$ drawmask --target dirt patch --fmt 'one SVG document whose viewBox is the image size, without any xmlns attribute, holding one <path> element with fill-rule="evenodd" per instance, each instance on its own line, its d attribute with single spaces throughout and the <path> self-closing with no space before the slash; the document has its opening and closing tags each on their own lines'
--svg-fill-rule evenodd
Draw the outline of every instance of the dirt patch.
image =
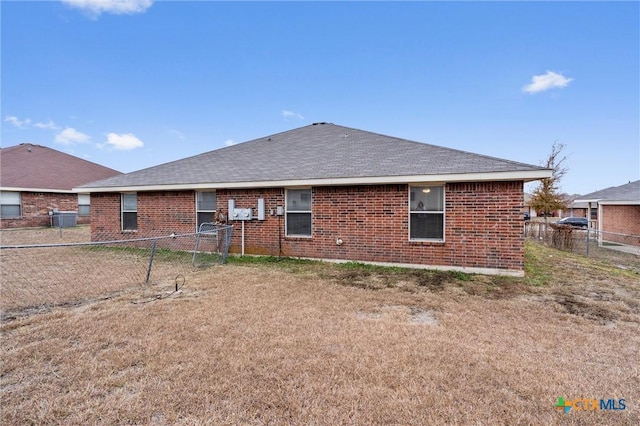
<svg viewBox="0 0 640 426">
<path fill-rule="evenodd" d="M 341 285 L 354 287 L 371 290 L 377 290 L 393 286 L 387 275 L 383 274 L 377 274 L 367 270 L 340 270 L 328 275 L 328 276 L 332 277 L 334 281 Z"/>
<path fill-rule="evenodd" d="M 429 289 L 433 291 L 442 291 L 444 288 L 446 283 L 449 283 L 455 281 L 455 277 L 453 273 L 449 272 L 439 271 L 430 271 L 416 270 L 411 274 L 415 280 L 415 284 L 420 287 L 424 287 Z"/>
<path fill-rule="evenodd" d="M 580 300 L 578 296 L 561 296 L 559 295 L 555 297 L 555 301 L 568 313 L 604 323 L 608 323 L 617 319 L 618 315 L 613 311 L 604 305 L 591 303 L 587 301 Z"/>
<path fill-rule="evenodd" d="M 437 325 L 438 323 L 437 316 L 435 312 L 430 310 L 426 310 L 421 308 L 415 307 L 411 307 L 411 321 L 418 324 Z"/>
<path fill-rule="evenodd" d="M 398 305 L 384 305 L 371 311 L 359 311 L 356 313 L 356 317 L 361 319 L 370 320 L 390 321 L 407 324 L 410 323 L 416 324 L 437 325 L 438 323 L 437 316 L 435 312 L 431 310 L 416 306 Z"/>
<path fill-rule="evenodd" d="M 333 271 L 325 275 L 341 285 L 349 286 L 372 290 L 401 287 L 406 291 L 411 291 L 424 290 L 436 292 L 443 291 L 448 284 L 458 283 L 458 281 L 465 280 L 469 281 L 473 280 L 472 275 L 455 272 L 418 269 L 405 269 L 395 268 L 373 267 L 362 265 L 363 266 L 350 267 L 347 269 L 339 267 L 333 268 Z"/>
</svg>

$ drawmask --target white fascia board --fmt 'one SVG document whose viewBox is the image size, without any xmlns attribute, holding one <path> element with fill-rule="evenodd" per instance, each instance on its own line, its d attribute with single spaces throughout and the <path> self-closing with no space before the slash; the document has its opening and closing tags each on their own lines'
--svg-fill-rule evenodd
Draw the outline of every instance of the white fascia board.
<svg viewBox="0 0 640 426">
<path fill-rule="evenodd" d="M 576 199 L 572 201 L 575 203 L 585 203 L 598 202 L 602 199 Z"/>
<path fill-rule="evenodd" d="M 640 205 L 640 200 L 604 200 L 599 202 L 599 204 L 604 205 Z"/>
<path fill-rule="evenodd" d="M 0 187 L 0 191 L 11 192 L 23 192 L 46 193 L 62 193 L 69 194 L 77 192 L 75 188 L 71 190 L 44 188 L 33 188 L 11 187 Z M 85 192 L 87 191 L 82 191 Z"/>
<path fill-rule="evenodd" d="M 131 186 L 95 187 L 87 187 L 73 188 L 74 192 L 89 192 L 93 193 L 106 192 L 159 191 L 232 189 L 267 188 L 275 187 L 328 186 L 362 185 L 391 184 L 459 182 L 494 181 L 516 181 L 521 180 L 526 182 L 551 177 L 553 171 L 546 169 L 540 170 L 505 172 L 471 173 L 424 175 L 365 177 L 302 179 L 261 181 L 231 182 L 188 184 L 149 185 Z"/>
</svg>

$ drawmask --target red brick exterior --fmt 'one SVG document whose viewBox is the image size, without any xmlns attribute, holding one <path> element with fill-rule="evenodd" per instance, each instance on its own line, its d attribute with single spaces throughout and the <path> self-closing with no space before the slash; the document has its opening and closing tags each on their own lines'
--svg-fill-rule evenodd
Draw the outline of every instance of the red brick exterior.
<svg viewBox="0 0 640 426">
<path fill-rule="evenodd" d="M 603 239 L 609 241 L 618 242 L 628 244 L 638 245 L 639 243 L 637 236 L 640 236 L 640 205 L 602 205 L 602 223 Z M 636 238 L 614 235 L 608 233 L 623 234 L 636 236 Z"/>
<path fill-rule="evenodd" d="M 195 232 L 195 191 L 166 191 L 164 192 L 141 192 L 137 194 L 137 215 L 138 229 L 135 237 L 146 237 L 172 234 L 170 233 L 182 234 Z M 121 211 L 121 197 L 119 193 L 91 193 L 91 228 L 92 240 L 96 241 L 104 239 L 108 240 L 122 238 Z M 132 232 L 125 231 L 124 234 Z"/>
<path fill-rule="evenodd" d="M 237 208 L 253 208 L 256 217 L 258 197 L 265 199 L 266 217 L 264 221 L 254 220 L 245 222 L 245 253 L 346 260 L 496 269 L 522 272 L 524 260 L 523 220 L 521 212 L 523 207 L 523 182 L 448 183 L 445 187 L 445 242 L 409 241 L 409 185 L 374 185 L 312 187 L 312 237 L 285 237 L 285 217 L 270 214 L 279 206 L 285 206 L 285 188 L 217 190 L 217 207 L 226 214 L 228 199 L 234 199 Z M 138 236 L 194 232 L 196 224 L 195 191 L 138 193 Z M 92 239 L 121 238 L 120 193 L 93 193 L 91 200 Z M 241 221 L 230 221 L 234 226 L 232 252 L 240 252 L 241 243 Z M 335 244 L 338 237 L 343 241 L 342 245 Z"/>
<path fill-rule="evenodd" d="M 33 227 L 45 227 L 51 225 L 51 218 L 49 212 L 55 209 L 62 211 L 78 211 L 78 195 L 71 193 L 22 192 L 21 193 L 21 205 L 22 215 L 18 218 L 4 218 L 0 220 L 0 229 L 7 229 Z M 77 216 L 77 224 L 88 224 L 90 220 L 89 216 Z"/>
<path fill-rule="evenodd" d="M 587 209 L 585 208 L 570 208 L 572 209 L 565 210 L 563 211 L 562 215 L 563 219 L 565 217 L 579 217 L 586 218 L 587 216 Z"/>
</svg>

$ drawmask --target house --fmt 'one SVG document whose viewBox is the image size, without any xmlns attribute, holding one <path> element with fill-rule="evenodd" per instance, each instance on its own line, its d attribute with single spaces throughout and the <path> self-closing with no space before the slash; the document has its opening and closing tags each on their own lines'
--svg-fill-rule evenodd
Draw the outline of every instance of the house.
<svg viewBox="0 0 640 426">
<path fill-rule="evenodd" d="M 523 212 L 527 218 L 527 215 L 529 219 L 537 217 L 537 213 L 535 209 L 532 208 L 530 204 L 533 196 L 531 193 L 525 192 L 524 193 L 524 207 Z"/>
<path fill-rule="evenodd" d="M 569 205 L 568 211 L 564 211 L 563 217 L 582 217 L 590 219 L 592 221 L 597 221 L 597 209 L 595 205 L 593 209 L 589 209 L 591 203 L 583 202 L 577 202 L 574 200 L 582 198 L 578 195 L 572 199 Z"/>
<path fill-rule="evenodd" d="M 181 233 L 194 232 L 200 223 L 213 221 L 215 216 L 226 215 L 235 228 L 231 251 L 239 252 L 243 248 L 247 254 L 278 255 L 341 261 L 355 261 L 517 275 L 523 275 L 524 251 L 523 228 L 523 182 L 552 176 L 551 171 L 540 167 L 407 140 L 327 123 L 310 125 L 82 186 L 76 190 L 90 192 L 92 201 L 91 224 L 93 240 L 122 238 L 122 233 L 150 236 L 159 231 Z"/>
<path fill-rule="evenodd" d="M 640 180 L 622 185 L 608 188 L 578 197 L 571 206 L 577 208 L 586 207 L 586 217 L 597 218 L 596 225 L 601 240 L 631 244 L 640 245 Z M 625 237 L 625 236 L 634 236 L 637 238 Z"/>
<path fill-rule="evenodd" d="M 90 219 L 90 197 L 88 193 L 75 193 L 72 188 L 86 183 L 111 177 L 121 174 L 117 171 L 47 147 L 28 143 L 0 149 L 0 229 L 50 226 L 53 218 L 51 214 L 55 211 L 77 211 L 76 219 L 79 224 L 88 223 Z"/>
<path fill-rule="evenodd" d="M 568 207 L 569 208 L 555 210 L 550 212 L 549 216 L 552 217 L 562 218 L 570 216 L 576 216 L 585 217 L 585 213 L 580 210 L 580 208 L 573 209 Z M 525 204 L 525 212 L 529 213 L 531 218 L 540 217 L 544 217 L 544 212 L 539 212 L 535 210 L 537 209 L 531 207 L 531 203 L 533 199 L 533 194 L 525 192 L 524 196 Z M 564 193 L 560 194 L 560 198 L 563 199 L 567 206 L 572 205 L 573 200 L 578 196 L 576 195 L 571 195 Z"/>
<path fill-rule="evenodd" d="M 597 210 L 595 209 L 589 212 L 589 203 L 585 202 L 575 202 L 583 197 L 579 194 L 575 194 L 567 197 L 567 208 L 563 212 L 562 217 L 582 217 L 587 218 L 594 221 L 597 219 Z"/>
</svg>

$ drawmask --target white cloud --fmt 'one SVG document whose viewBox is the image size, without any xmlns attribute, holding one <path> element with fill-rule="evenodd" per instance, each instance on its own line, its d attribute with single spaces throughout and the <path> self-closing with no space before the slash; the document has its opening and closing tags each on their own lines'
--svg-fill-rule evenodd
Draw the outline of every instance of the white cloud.
<svg viewBox="0 0 640 426">
<path fill-rule="evenodd" d="M 60 128 L 58 125 L 51 120 L 50 119 L 47 123 L 39 122 L 35 123 L 34 126 L 39 128 L 44 129 L 59 130 Z"/>
<path fill-rule="evenodd" d="M 114 149 L 119 150 L 131 150 L 143 147 L 144 143 L 134 135 L 130 133 L 126 134 L 109 133 L 107 136 L 107 140 L 106 144 L 100 144 L 99 147 L 107 146 Z"/>
<path fill-rule="evenodd" d="M 184 134 L 178 130 L 174 129 L 170 129 L 169 132 L 171 134 L 175 136 L 179 139 L 182 140 L 186 140 L 186 138 Z"/>
<path fill-rule="evenodd" d="M 62 0 L 62 2 L 72 7 L 77 8 L 87 13 L 92 17 L 96 17 L 103 13 L 120 14 L 128 14 L 143 13 L 153 4 L 153 0 Z"/>
<path fill-rule="evenodd" d="M 77 143 L 82 143 L 87 141 L 91 138 L 89 136 L 72 128 L 68 127 L 58 133 L 55 137 L 55 141 L 61 144 L 66 145 L 71 145 Z"/>
<path fill-rule="evenodd" d="M 547 71 L 546 74 L 538 75 L 533 76 L 530 84 L 524 87 L 523 91 L 527 93 L 536 93 L 556 88 L 562 88 L 567 86 L 573 79 L 551 71 Z"/>
<path fill-rule="evenodd" d="M 282 115 L 285 119 L 290 118 L 297 118 L 301 120 L 305 118 L 299 113 L 292 111 L 287 110 L 283 110 L 282 113 Z"/>
<path fill-rule="evenodd" d="M 224 146 L 232 146 L 236 144 L 237 143 L 230 139 L 229 139 L 227 140 L 226 140 L 224 144 L 226 145 Z"/>
<path fill-rule="evenodd" d="M 18 128 L 25 128 L 31 121 L 28 117 L 24 120 L 20 120 L 15 116 L 6 116 L 4 120 L 5 122 L 9 122 L 10 123 L 14 126 Z"/>
</svg>

